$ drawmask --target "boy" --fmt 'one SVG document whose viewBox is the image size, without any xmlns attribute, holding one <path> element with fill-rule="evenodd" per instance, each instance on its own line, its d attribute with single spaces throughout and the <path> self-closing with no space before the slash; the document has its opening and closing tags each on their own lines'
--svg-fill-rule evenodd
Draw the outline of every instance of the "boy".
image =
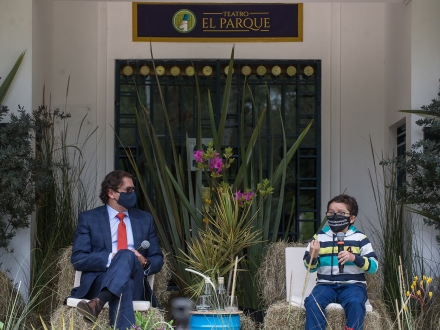
<svg viewBox="0 0 440 330">
<path fill-rule="evenodd" d="M 314 239 L 309 244 L 303 259 L 307 269 L 310 264 L 310 272 L 317 272 L 317 284 L 309 296 L 305 299 L 306 317 L 305 329 L 322 330 L 326 329 L 325 308 L 329 303 L 339 303 L 344 309 L 346 320 L 345 330 L 361 330 L 366 312 L 365 307 L 367 297 L 365 273 L 376 273 L 378 266 L 377 257 L 368 238 L 353 225 L 358 213 L 358 205 L 355 198 L 344 194 L 335 197 L 328 202 L 326 215 L 329 224 L 320 231 L 314 235 Z M 343 244 L 343 251 L 338 252 L 338 242 Z"/>
</svg>

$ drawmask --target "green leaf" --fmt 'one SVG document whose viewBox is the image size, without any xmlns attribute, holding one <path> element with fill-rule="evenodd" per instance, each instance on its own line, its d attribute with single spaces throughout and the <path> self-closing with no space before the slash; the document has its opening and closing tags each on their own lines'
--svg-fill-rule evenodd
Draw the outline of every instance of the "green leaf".
<svg viewBox="0 0 440 330">
<path fill-rule="evenodd" d="M 15 76 L 23 60 L 25 54 L 25 50 L 18 58 L 15 63 L 13 67 L 3 82 L 0 86 L 0 104 L 2 104 L 10 87 Z"/>
<path fill-rule="evenodd" d="M 429 116 L 440 117 L 440 114 L 429 110 L 399 110 L 399 112 L 406 113 L 408 113 L 423 116 Z"/>
</svg>

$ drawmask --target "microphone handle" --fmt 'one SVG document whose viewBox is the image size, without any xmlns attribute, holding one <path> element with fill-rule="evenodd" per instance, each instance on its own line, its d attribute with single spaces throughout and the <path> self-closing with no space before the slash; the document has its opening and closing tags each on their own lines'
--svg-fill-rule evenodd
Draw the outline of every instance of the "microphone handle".
<svg viewBox="0 0 440 330">
<path fill-rule="evenodd" d="M 145 249 L 141 246 L 140 246 L 135 250 L 139 252 L 140 252 L 144 250 Z"/>
<path fill-rule="evenodd" d="M 343 242 L 338 242 L 338 253 L 342 251 L 344 251 L 344 242 L 342 241 Z M 339 267 L 339 273 L 343 273 L 344 265 L 340 263 L 338 263 Z"/>
</svg>

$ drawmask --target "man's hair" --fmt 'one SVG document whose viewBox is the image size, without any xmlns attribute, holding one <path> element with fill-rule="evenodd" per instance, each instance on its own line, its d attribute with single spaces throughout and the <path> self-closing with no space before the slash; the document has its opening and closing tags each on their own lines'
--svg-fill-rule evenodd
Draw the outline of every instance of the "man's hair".
<svg viewBox="0 0 440 330">
<path fill-rule="evenodd" d="M 101 184 L 101 191 L 99 196 L 101 200 L 104 204 L 107 204 L 109 198 L 108 194 L 108 190 L 111 189 L 116 191 L 122 184 L 123 182 L 123 178 L 126 177 L 132 179 L 134 182 L 134 176 L 129 173 L 126 172 L 121 170 L 116 170 L 107 174 L 106 176 Z"/>
<path fill-rule="evenodd" d="M 352 215 L 357 216 L 358 212 L 358 206 L 357 202 L 355 198 L 348 195 L 342 194 L 335 197 L 328 202 L 327 207 L 327 211 L 329 208 L 330 204 L 335 203 L 345 203 L 351 216 Z"/>
</svg>

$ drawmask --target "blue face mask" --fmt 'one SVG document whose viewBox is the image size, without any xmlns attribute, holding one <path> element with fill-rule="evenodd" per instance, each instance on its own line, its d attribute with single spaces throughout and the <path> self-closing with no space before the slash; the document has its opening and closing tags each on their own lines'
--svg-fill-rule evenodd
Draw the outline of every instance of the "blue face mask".
<svg viewBox="0 0 440 330">
<path fill-rule="evenodd" d="M 130 209 L 135 207 L 137 198 L 136 199 L 136 194 L 134 191 L 130 193 L 120 192 L 120 196 L 117 202 L 120 205 L 127 209 Z"/>
</svg>

